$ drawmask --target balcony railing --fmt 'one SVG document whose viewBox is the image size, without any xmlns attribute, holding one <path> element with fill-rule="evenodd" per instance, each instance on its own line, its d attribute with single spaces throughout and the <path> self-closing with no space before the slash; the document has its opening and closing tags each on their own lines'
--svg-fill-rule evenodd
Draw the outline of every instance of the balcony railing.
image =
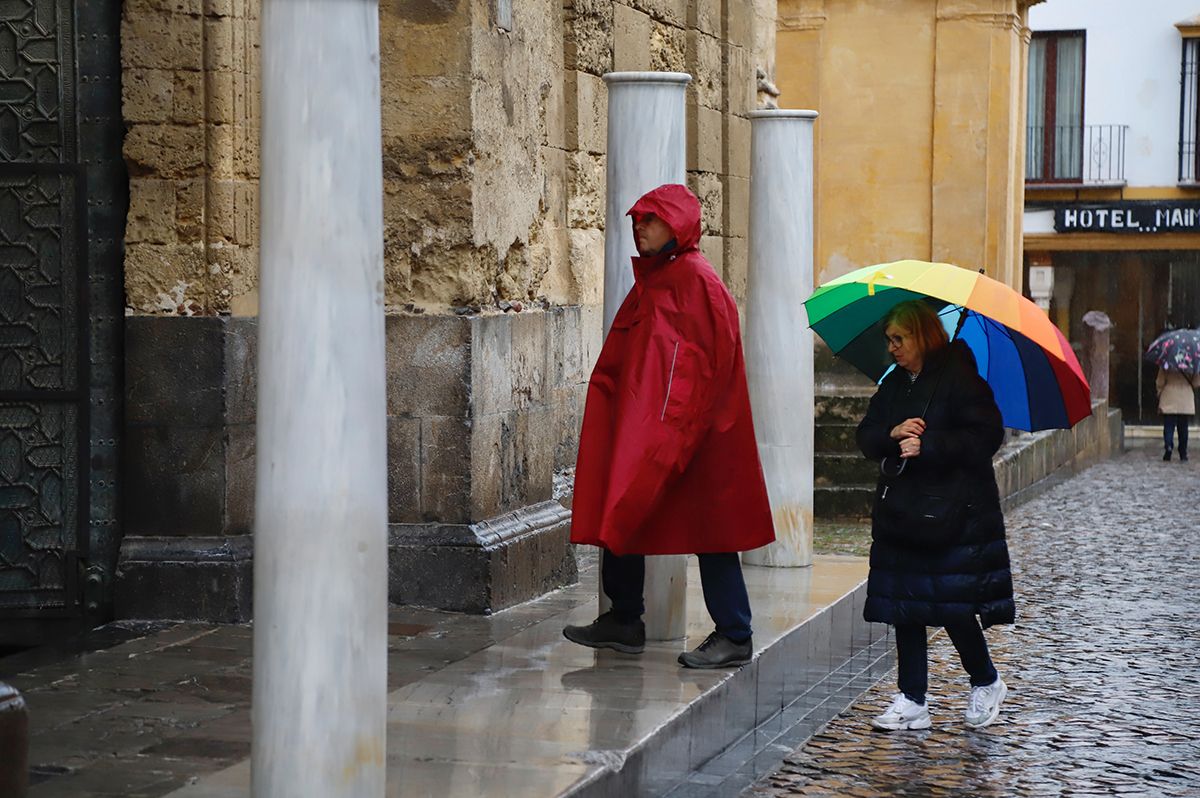
<svg viewBox="0 0 1200 798">
<path fill-rule="evenodd" d="M 1049 185 L 1118 185 L 1124 183 L 1125 143 L 1128 125 L 1075 125 L 1071 126 L 1028 126 L 1026 148 L 1026 184 Z"/>
</svg>

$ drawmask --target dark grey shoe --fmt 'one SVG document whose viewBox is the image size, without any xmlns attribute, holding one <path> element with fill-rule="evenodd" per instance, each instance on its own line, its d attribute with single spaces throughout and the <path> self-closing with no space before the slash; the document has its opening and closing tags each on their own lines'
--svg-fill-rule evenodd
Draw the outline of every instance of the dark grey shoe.
<svg viewBox="0 0 1200 798">
<path fill-rule="evenodd" d="M 752 638 L 742 643 L 736 643 L 727 637 L 714 631 L 693 651 L 681 653 L 678 658 L 678 662 L 687 668 L 710 669 L 745 665 L 751 661 L 753 653 Z"/>
<path fill-rule="evenodd" d="M 572 642 L 594 648 L 607 648 L 629 654 L 639 654 L 644 651 L 645 641 L 645 624 L 640 620 L 633 622 L 622 622 L 610 611 L 599 616 L 593 623 L 583 626 L 566 626 L 563 630 L 564 637 Z"/>
</svg>

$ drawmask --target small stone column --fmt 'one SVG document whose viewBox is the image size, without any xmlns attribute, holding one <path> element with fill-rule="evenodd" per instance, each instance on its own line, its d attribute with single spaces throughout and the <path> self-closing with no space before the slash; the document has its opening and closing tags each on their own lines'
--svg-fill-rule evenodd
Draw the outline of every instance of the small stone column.
<svg viewBox="0 0 1200 798">
<path fill-rule="evenodd" d="M 26 795 L 28 786 L 28 718 L 26 706 L 22 697 L 16 689 L 0 681 L 0 796 L 22 798 Z"/>
<path fill-rule="evenodd" d="M 1093 310 L 1084 314 L 1082 319 L 1084 332 L 1083 349 L 1084 360 L 1083 367 L 1091 389 L 1091 397 L 1093 401 L 1098 400 L 1109 401 L 1110 347 L 1110 331 L 1114 326 L 1107 314 L 1101 311 Z"/>
<path fill-rule="evenodd" d="M 624 214 L 645 193 L 664 183 L 686 184 L 686 135 L 685 90 L 692 77 L 685 73 L 655 72 L 616 72 L 603 75 L 608 88 L 604 309 L 604 333 L 608 330 L 616 313 L 634 283 L 631 260 L 637 253 L 630 219 Z M 646 610 L 645 621 L 648 640 L 675 640 L 686 636 L 686 556 L 657 556 L 647 558 L 645 586 Z M 607 598 L 600 592 L 601 612 L 608 608 Z"/>
<path fill-rule="evenodd" d="M 814 434 L 814 339 L 801 303 L 813 290 L 813 127 L 817 113 L 805 110 L 768 110 L 752 112 L 749 254 L 745 346 L 746 367 L 758 447 L 772 509 L 777 540 L 770 545 L 742 554 L 747 565 L 799 567 L 812 565 Z"/>
<path fill-rule="evenodd" d="M 381 142 L 378 7 L 374 0 L 264 0 L 262 18 L 261 247 L 254 598 L 252 792 L 255 797 L 383 798 L 385 788 L 387 584 L 387 519 Z"/>
</svg>

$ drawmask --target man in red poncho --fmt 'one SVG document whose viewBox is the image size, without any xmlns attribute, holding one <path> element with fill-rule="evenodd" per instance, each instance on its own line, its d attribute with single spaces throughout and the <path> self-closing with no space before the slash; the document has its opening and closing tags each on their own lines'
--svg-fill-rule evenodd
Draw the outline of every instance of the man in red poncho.
<svg viewBox="0 0 1200 798">
<path fill-rule="evenodd" d="M 773 524 L 753 430 L 736 306 L 728 290 L 697 248 L 701 233 L 699 200 L 683 185 L 663 185 L 644 195 L 630 210 L 639 257 L 633 258 L 635 284 L 617 312 L 591 377 L 580 441 L 573 504 L 572 542 L 602 546 L 601 578 L 613 608 L 587 626 L 566 626 L 563 634 L 574 643 L 632 653 L 644 651 L 644 555 L 698 553 L 705 603 L 717 629 L 696 649 L 678 657 L 686 667 L 713 668 L 745 664 L 752 656 L 751 613 L 738 553 L 773 542 Z"/>
</svg>

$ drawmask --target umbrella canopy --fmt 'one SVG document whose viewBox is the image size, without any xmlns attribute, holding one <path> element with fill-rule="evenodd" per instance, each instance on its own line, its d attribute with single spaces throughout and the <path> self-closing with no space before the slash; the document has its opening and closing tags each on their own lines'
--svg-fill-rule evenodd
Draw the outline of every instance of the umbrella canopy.
<svg viewBox="0 0 1200 798">
<path fill-rule="evenodd" d="M 1068 342 L 1040 308 L 1011 288 L 989 277 L 948 264 L 907 260 L 859 269 L 820 286 L 805 303 L 811 327 L 826 341 L 832 351 L 878 382 L 895 365 L 884 344 L 883 319 L 892 306 L 918 298 L 934 306 L 951 337 L 964 341 L 973 351 L 981 375 L 991 386 L 1007 427 L 1029 431 L 1069 427 L 1091 414 L 1090 387 Z"/>
<path fill-rule="evenodd" d="M 1193 376 L 1200 372 L 1200 330 L 1190 329 L 1179 329 L 1163 333 L 1151 343 L 1145 354 L 1145 359 L 1162 369 L 1170 371 L 1177 371 Z"/>
</svg>

